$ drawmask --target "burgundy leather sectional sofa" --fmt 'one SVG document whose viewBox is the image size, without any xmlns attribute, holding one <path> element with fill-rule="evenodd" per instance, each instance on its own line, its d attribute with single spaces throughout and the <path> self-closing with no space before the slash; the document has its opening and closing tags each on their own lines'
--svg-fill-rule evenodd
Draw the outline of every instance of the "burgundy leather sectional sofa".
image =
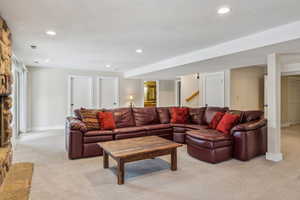
<svg viewBox="0 0 300 200">
<path fill-rule="evenodd" d="M 117 128 L 113 130 L 88 130 L 82 120 L 78 110 L 75 111 L 75 117 L 68 117 L 66 124 L 66 146 L 68 153 L 69 159 L 75 159 L 102 155 L 102 149 L 96 144 L 99 142 L 152 135 L 156 135 L 180 143 L 186 143 L 189 155 L 198 159 L 212 163 L 216 163 L 233 158 L 245 161 L 249 160 L 254 157 L 265 154 L 267 150 L 267 132 L 266 121 L 263 117 L 263 112 L 259 111 L 232 111 L 227 108 L 211 107 L 189 108 L 189 122 L 185 124 L 174 124 L 170 123 L 170 108 L 166 107 L 150 108 L 121 108 L 110 110 L 114 116 Z M 216 112 L 230 112 L 240 115 L 239 123 L 231 130 L 231 134 L 225 134 L 213 129 L 209 129 L 208 125 L 212 119 Z"/>
</svg>

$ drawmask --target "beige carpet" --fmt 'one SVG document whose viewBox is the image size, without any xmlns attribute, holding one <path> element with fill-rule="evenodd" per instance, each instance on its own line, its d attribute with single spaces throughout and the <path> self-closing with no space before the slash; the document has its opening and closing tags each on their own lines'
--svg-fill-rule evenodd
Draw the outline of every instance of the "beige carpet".
<svg viewBox="0 0 300 200">
<path fill-rule="evenodd" d="M 14 156 L 15 161 L 35 162 L 35 168 L 31 196 L 31 200 L 127 200 L 210 200 L 240 200 L 244 199 L 259 200 L 300 200 L 300 126 L 284 129 L 282 144 L 283 142 L 284 161 L 277 163 L 266 161 L 264 157 L 259 157 L 248 162 L 242 162 L 234 159 L 215 165 L 210 164 L 194 159 L 187 155 L 185 147 L 179 150 L 178 159 L 178 171 L 174 172 L 170 171 L 167 164 L 169 156 L 159 159 L 137 162 L 126 165 L 126 176 L 125 185 L 120 186 L 116 184 L 116 178 L 114 174 L 114 162 L 110 160 L 111 168 L 104 170 L 102 166 L 102 157 L 77 160 L 68 160 L 66 156 L 63 131 L 58 131 L 34 133 L 28 136 L 24 136 L 19 140 Z"/>
</svg>

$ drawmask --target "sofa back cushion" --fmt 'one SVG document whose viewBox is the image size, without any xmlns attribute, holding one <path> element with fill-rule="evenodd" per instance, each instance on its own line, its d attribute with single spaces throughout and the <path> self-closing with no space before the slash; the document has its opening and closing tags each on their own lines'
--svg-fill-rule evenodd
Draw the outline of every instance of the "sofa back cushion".
<svg viewBox="0 0 300 200">
<path fill-rule="evenodd" d="M 158 124 L 159 122 L 158 113 L 157 115 L 156 108 L 154 107 L 147 107 L 143 108 L 132 108 L 136 126 L 140 126 L 154 124 Z"/>
<path fill-rule="evenodd" d="M 167 107 L 161 107 L 157 108 L 157 111 L 159 119 L 161 124 L 166 124 L 170 123 L 170 115 L 169 108 Z"/>
<path fill-rule="evenodd" d="M 262 118 L 264 114 L 264 112 L 262 111 L 256 110 L 258 111 L 244 111 L 244 113 L 242 119 L 242 123 L 250 122 L 251 121 L 258 120 Z"/>
<path fill-rule="evenodd" d="M 102 111 L 103 110 L 91 109 L 80 109 L 80 116 L 82 120 L 85 124 L 88 131 L 93 130 L 97 130 L 101 129 L 100 124 L 98 117 L 98 113 Z"/>
<path fill-rule="evenodd" d="M 203 119 L 205 124 L 210 124 L 211 121 L 217 112 L 221 112 L 224 113 L 229 110 L 228 109 L 227 107 L 222 108 L 224 107 L 207 107 L 205 111 L 204 117 Z"/>
<path fill-rule="evenodd" d="M 190 118 L 190 122 L 193 124 L 205 125 L 204 116 L 206 108 L 207 107 L 203 107 L 199 108 L 190 108 L 189 111 Z"/>
<path fill-rule="evenodd" d="M 239 124 L 240 122 L 241 124 L 244 116 L 244 111 L 236 110 L 229 110 L 225 113 L 236 115 L 240 116 L 239 117 L 239 118 L 237 122 Z"/>
<path fill-rule="evenodd" d="M 132 110 L 131 108 L 119 108 L 115 109 L 107 110 L 113 113 L 116 126 L 118 128 L 130 127 L 135 126 L 135 123 L 133 115 Z"/>
</svg>

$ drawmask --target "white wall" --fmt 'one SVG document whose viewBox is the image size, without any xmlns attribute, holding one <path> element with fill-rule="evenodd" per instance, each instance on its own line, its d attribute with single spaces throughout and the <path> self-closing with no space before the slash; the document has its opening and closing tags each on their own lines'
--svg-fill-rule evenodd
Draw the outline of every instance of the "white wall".
<svg viewBox="0 0 300 200">
<path fill-rule="evenodd" d="M 174 106 L 175 104 L 175 81 L 173 80 L 160 80 L 159 83 L 159 100 L 158 98 L 159 104 L 157 104 L 161 107 L 168 106 Z"/>
<path fill-rule="evenodd" d="M 32 130 L 38 130 L 56 128 L 63 128 L 68 111 L 68 75 L 75 75 L 92 76 L 94 85 L 96 86 L 96 80 L 97 76 L 116 76 L 120 77 L 120 107 L 129 106 L 129 96 L 134 94 L 135 100 L 134 102 L 136 106 L 142 106 L 141 80 L 129 79 L 124 79 L 117 73 L 78 70 L 50 68 L 44 68 L 28 67 L 29 72 L 28 73 L 28 122 L 27 129 Z M 94 95 L 93 104 L 96 105 L 96 95 Z M 96 87 L 94 89 L 96 92 Z"/>
<path fill-rule="evenodd" d="M 248 67 L 236 69 L 232 69 L 230 77 L 231 79 L 231 98 L 230 105 L 231 109 L 242 110 L 264 110 L 264 78 L 266 67 L 256 66 L 252 67 Z"/>
<path fill-rule="evenodd" d="M 199 79 L 195 78 L 198 76 L 196 74 L 192 74 L 190 75 L 182 76 L 181 79 L 181 98 L 182 106 L 194 107 L 198 107 L 200 105 L 199 100 L 199 95 L 197 96 L 189 102 L 186 102 L 186 98 L 190 97 L 191 95 L 199 90 L 200 90 L 199 85 Z"/>
<path fill-rule="evenodd" d="M 203 102 L 203 80 L 204 73 L 200 73 L 199 75 L 199 79 L 197 79 L 197 74 L 192 74 L 184 76 L 181 77 L 181 90 L 182 95 L 181 96 L 182 104 L 183 106 L 194 107 L 198 107 L 205 106 Z M 224 95 L 225 101 L 225 106 L 229 106 L 230 104 L 230 72 L 231 71 L 228 70 L 224 71 L 225 91 L 225 97 Z M 198 90 L 199 90 L 199 95 L 197 96 L 189 102 L 186 102 L 186 98 L 190 97 L 190 96 Z"/>
</svg>

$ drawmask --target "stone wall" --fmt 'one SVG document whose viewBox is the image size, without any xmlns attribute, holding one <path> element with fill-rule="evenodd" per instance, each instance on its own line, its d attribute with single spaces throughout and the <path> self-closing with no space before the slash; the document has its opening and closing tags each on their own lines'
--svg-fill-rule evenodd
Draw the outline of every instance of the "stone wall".
<svg viewBox="0 0 300 200">
<path fill-rule="evenodd" d="M 12 48 L 11 33 L 5 21 L 0 17 L 0 186 L 3 182 L 3 181 L 11 166 L 12 156 L 12 151 L 11 144 L 10 140 L 12 135 L 12 129 L 11 125 L 12 119 L 12 114 L 11 110 L 12 106 L 12 98 L 11 98 L 13 78 L 12 75 L 12 68 L 11 70 L 12 62 L 11 58 L 12 54 Z"/>
</svg>

